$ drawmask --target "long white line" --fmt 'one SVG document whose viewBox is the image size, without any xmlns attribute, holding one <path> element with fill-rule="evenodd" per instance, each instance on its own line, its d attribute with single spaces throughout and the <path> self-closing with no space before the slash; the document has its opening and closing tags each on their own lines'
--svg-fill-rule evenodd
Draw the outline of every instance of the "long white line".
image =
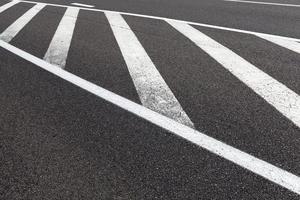
<svg viewBox="0 0 300 200">
<path fill-rule="evenodd" d="M 299 9 L 300 5 L 298 4 L 288 4 L 278 3 L 268 2 L 254 1 L 238 0 L 224 0 L 222 1 L 235 2 L 241 3 L 254 4 L 269 5 L 277 6 L 292 7 L 298 7 Z"/>
<path fill-rule="evenodd" d="M 24 27 L 25 25 L 29 23 L 32 18 L 42 10 L 45 6 L 45 4 L 42 4 L 40 3 L 36 5 L 29 10 L 20 17 L 12 24 L 2 33 L 0 35 L 0 39 L 6 42 L 10 42 Z"/>
<path fill-rule="evenodd" d="M 154 16 L 139 14 L 124 12 L 112 11 L 100 9 L 88 8 L 83 8 L 79 7 L 56 4 L 47 3 L 47 5 L 49 5 L 59 7 L 64 7 L 68 8 L 71 7 L 75 8 L 79 8 L 83 10 L 93 11 L 100 12 L 107 12 L 116 13 L 124 15 L 131 16 L 146 18 L 161 20 L 165 20 L 177 22 L 187 24 L 215 29 L 223 30 L 241 33 L 254 35 L 258 35 L 271 37 L 300 42 L 300 38 L 295 38 L 282 36 L 271 34 L 257 32 L 238 29 L 220 26 L 194 22 L 189 21 L 179 20 L 169 18 Z M 20 0 L 20 2 L 32 3 L 34 4 L 39 2 L 34 1 Z"/>
<path fill-rule="evenodd" d="M 138 94 L 141 101 L 144 106 L 152 110 L 156 111 L 169 117 L 179 122 L 189 126 L 193 127 L 193 124 L 168 86 L 163 79 L 150 58 L 143 47 L 140 43 L 137 38 L 121 15 L 114 13 L 105 13 L 121 51 L 129 71 Z"/>
<path fill-rule="evenodd" d="M 263 36 L 257 36 L 268 41 L 276 44 L 283 47 L 300 54 L 300 44 L 299 42 L 291 41 L 286 40 L 282 39 L 275 38 Z"/>
<path fill-rule="evenodd" d="M 84 7 L 91 8 L 95 7 L 92 5 L 85 4 L 79 3 L 71 3 L 72 5 Z"/>
<path fill-rule="evenodd" d="M 191 142 L 209 151 L 234 163 L 281 186 L 300 195 L 300 177 L 279 168 L 273 165 L 235 148 L 217 140 L 189 127 L 175 121 L 158 113 L 144 107 L 127 99 L 96 85 L 51 64 L 46 62 L 15 47 L 0 40 L 0 47 L 1 47 L 53 74 L 87 91 L 107 101 L 144 119 L 166 130 Z"/>
<path fill-rule="evenodd" d="M 285 116 L 289 119 L 296 125 L 300 128 L 300 96 L 285 86 L 244 59 L 227 48 L 199 31 L 191 26 L 187 24 L 178 23 L 171 21 L 167 21 L 169 24 L 188 38 L 218 62 L 226 69 L 229 71 L 241 81 L 243 82 L 260 96 L 265 99 L 268 103 L 274 107 Z"/>
<path fill-rule="evenodd" d="M 54 35 L 47 51 L 44 57 L 44 60 L 50 63 L 63 68 L 65 67 L 66 61 L 71 43 L 72 38 L 77 18 L 79 12 L 79 8 L 68 8 L 65 13 Z"/>
<path fill-rule="evenodd" d="M 17 4 L 18 3 L 20 2 L 17 1 L 12 1 L 8 3 L 1 6 L 0 9 L 0 13 L 1 13 L 11 7 Z"/>
</svg>

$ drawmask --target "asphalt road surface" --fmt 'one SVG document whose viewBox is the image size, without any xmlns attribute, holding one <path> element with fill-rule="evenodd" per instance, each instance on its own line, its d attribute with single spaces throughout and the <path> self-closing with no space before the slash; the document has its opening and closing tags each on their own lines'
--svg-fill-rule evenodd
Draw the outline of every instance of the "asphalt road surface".
<svg viewBox="0 0 300 200">
<path fill-rule="evenodd" d="M 0 0 L 0 200 L 25 199 L 101 199 L 105 200 L 162 199 L 167 200 L 238 199 L 274 199 L 279 200 L 300 199 L 300 3 L 296 0 L 259 0 L 255 1 L 225 0 L 58 0 L 17 1 Z"/>
</svg>

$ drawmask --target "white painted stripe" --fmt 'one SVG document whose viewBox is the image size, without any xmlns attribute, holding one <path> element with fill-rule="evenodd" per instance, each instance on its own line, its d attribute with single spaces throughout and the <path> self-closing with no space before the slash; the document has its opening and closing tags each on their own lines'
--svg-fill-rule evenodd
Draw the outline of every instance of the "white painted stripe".
<svg viewBox="0 0 300 200">
<path fill-rule="evenodd" d="M 257 36 L 268 41 L 274 43 L 278 45 L 286 48 L 290 50 L 300 54 L 300 44 L 299 42 L 291 41 L 286 40 L 282 39 L 275 38 L 263 36 Z"/>
<path fill-rule="evenodd" d="M 71 43 L 72 38 L 79 10 L 78 8 L 68 8 L 65 13 L 54 35 L 47 51 L 44 57 L 44 60 L 50 63 L 63 68 L 65 67 L 66 61 Z"/>
<path fill-rule="evenodd" d="M 167 21 L 168 23 L 192 41 L 199 47 L 212 57 L 241 81 L 243 82 L 260 96 L 263 98 L 285 116 L 289 119 L 296 125 L 300 128 L 300 99 L 299 95 L 294 92 L 281 83 L 279 82 L 250 63 L 224 46 L 215 41 L 191 26 L 187 24 L 178 23 L 171 21 Z"/>
<path fill-rule="evenodd" d="M 24 27 L 25 25 L 29 23 L 31 19 L 45 7 L 45 4 L 41 4 L 39 3 L 33 7 L 20 17 L 12 24 L 0 35 L 0 39 L 6 42 L 10 42 Z"/>
<path fill-rule="evenodd" d="M 86 7 L 91 8 L 95 7 L 92 5 L 85 4 L 77 3 L 71 3 L 72 5 Z"/>
<path fill-rule="evenodd" d="M 271 37 L 300 42 L 300 38 L 295 38 L 282 36 L 271 34 L 257 32 L 239 29 L 226 27 L 213 25 L 188 21 L 172 19 L 163 17 L 154 16 L 139 14 L 124 12 L 112 11 L 100 9 L 86 8 L 80 8 L 80 9 L 84 10 L 100 12 L 107 12 L 120 14 L 124 15 L 131 16 L 146 18 L 161 20 L 165 20 L 172 21 L 180 23 L 189 24 L 191 25 L 205 27 L 215 29 L 223 30 L 241 33 L 248 34 L 266 36 Z M 67 7 L 67 8 L 71 7 L 75 8 L 79 8 L 80 7 L 69 6 L 65 5 L 55 4 L 48 3 L 47 5 L 49 5 L 59 7 Z M 20 2 L 33 3 L 37 3 L 39 2 L 33 1 L 29 1 L 23 0 Z"/>
<path fill-rule="evenodd" d="M 143 47 L 140 43 L 135 35 L 120 14 L 112 13 L 105 13 L 121 51 L 135 86 L 140 99 L 143 105 L 148 108 L 152 110 L 156 111 L 169 117 L 179 122 L 189 126 L 193 127 L 193 124 L 168 86 L 163 79 Z"/>
<path fill-rule="evenodd" d="M 20 2 L 17 1 L 12 1 L 8 3 L 1 6 L 0 9 L 0 13 L 1 13 L 11 7 L 17 4 L 18 3 Z"/>
<path fill-rule="evenodd" d="M 225 0 L 223 1 L 232 2 L 245 3 L 250 4 L 254 4 L 269 5 L 278 6 L 293 7 L 300 7 L 300 5 L 298 4 L 288 4 L 278 3 L 268 2 L 254 1 L 238 0 Z"/>
<path fill-rule="evenodd" d="M 279 168 L 273 165 L 235 148 L 217 140 L 189 127 L 175 121 L 171 119 L 120 96 L 81 78 L 66 71 L 60 68 L 50 64 L 11 45 L 0 40 L 0 47 L 5 49 L 34 64 L 55 75 L 89 92 L 101 98 L 150 122 L 203 148 L 238 165 L 246 169 L 296 193 L 300 195 L 300 177 Z"/>
</svg>

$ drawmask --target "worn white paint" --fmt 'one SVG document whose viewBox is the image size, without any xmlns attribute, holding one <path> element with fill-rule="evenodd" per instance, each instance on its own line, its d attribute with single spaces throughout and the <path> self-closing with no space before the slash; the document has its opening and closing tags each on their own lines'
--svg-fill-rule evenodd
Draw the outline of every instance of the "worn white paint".
<svg viewBox="0 0 300 200">
<path fill-rule="evenodd" d="M 17 4 L 18 3 L 20 2 L 17 1 L 12 1 L 8 3 L 1 6 L 0 9 L 0 13 L 1 13 L 13 6 Z"/>
<path fill-rule="evenodd" d="M 4 31 L 0 34 L 0 39 L 6 42 L 10 42 L 32 19 L 37 14 L 45 7 L 45 4 L 42 4 L 40 3 L 36 5 L 30 9 L 20 17 Z"/>
<path fill-rule="evenodd" d="M 71 8 L 68 8 L 65 13 L 54 35 L 46 53 L 44 57 L 44 60 L 50 63 L 63 68 L 65 67 L 66 61 L 71 43 L 72 38 L 77 18 L 79 12 L 79 8 L 73 8 L 75 7 Z"/>
<path fill-rule="evenodd" d="M 179 122 L 189 126 L 193 127 L 193 124 L 168 86 L 158 71 L 150 58 L 143 47 L 140 43 L 137 38 L 121 15 L 116 13 L 105 13 L 108 20 L 112 29 L 114 35 L 119 46 L 129 71 L 138 94 L 141 101 L 144 106 L 167 116 Z"/>
</svg>

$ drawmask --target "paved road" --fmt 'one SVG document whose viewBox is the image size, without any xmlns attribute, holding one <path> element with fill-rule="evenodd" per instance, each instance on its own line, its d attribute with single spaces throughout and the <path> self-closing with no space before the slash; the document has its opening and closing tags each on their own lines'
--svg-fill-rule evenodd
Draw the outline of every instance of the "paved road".
<svg viewBox="0 0 300 200">
<path fill-rule="evenodd" d="M 37 2 L 15 2 L 0 0 L 0 199 L 184 199 L 299 199 L 300 191 L 300 49 L 299 37 L 300 7 L 295 6 L 255 4 L 217 0 L 155 1 L 138 1 L 134 0 L 74 1 L 41 0 Z M 296 1 L 265 0 L 271 2 L 285 4 L 298 4 Z M 84 7 L 75 6 L 70 3 L 89 4 Z"/>
<path fill-rule="evenodd" d="M 300 33 L 298 29 L 300 16 L 299 7 L 271 6 L 256 4 L 251 4 L 228 2 L 221 0 L 169 0 L 100 0 L 78 0 L 75 2 L 86 4 L 94 5 L 95 8 L 134 13 L 172 18 L 173 19 L 177 19 L 210 24 L 254 31 L 281 35 L 300 38 Z M 288 4 L 300 4 L 298 0 L 257 0 L 264 2 L 274 2 Z M 72 0 L 40 0 L 40 2 L 56 3 L 59 4 L 69 5 L 75 1 Z"/>
</svg>

